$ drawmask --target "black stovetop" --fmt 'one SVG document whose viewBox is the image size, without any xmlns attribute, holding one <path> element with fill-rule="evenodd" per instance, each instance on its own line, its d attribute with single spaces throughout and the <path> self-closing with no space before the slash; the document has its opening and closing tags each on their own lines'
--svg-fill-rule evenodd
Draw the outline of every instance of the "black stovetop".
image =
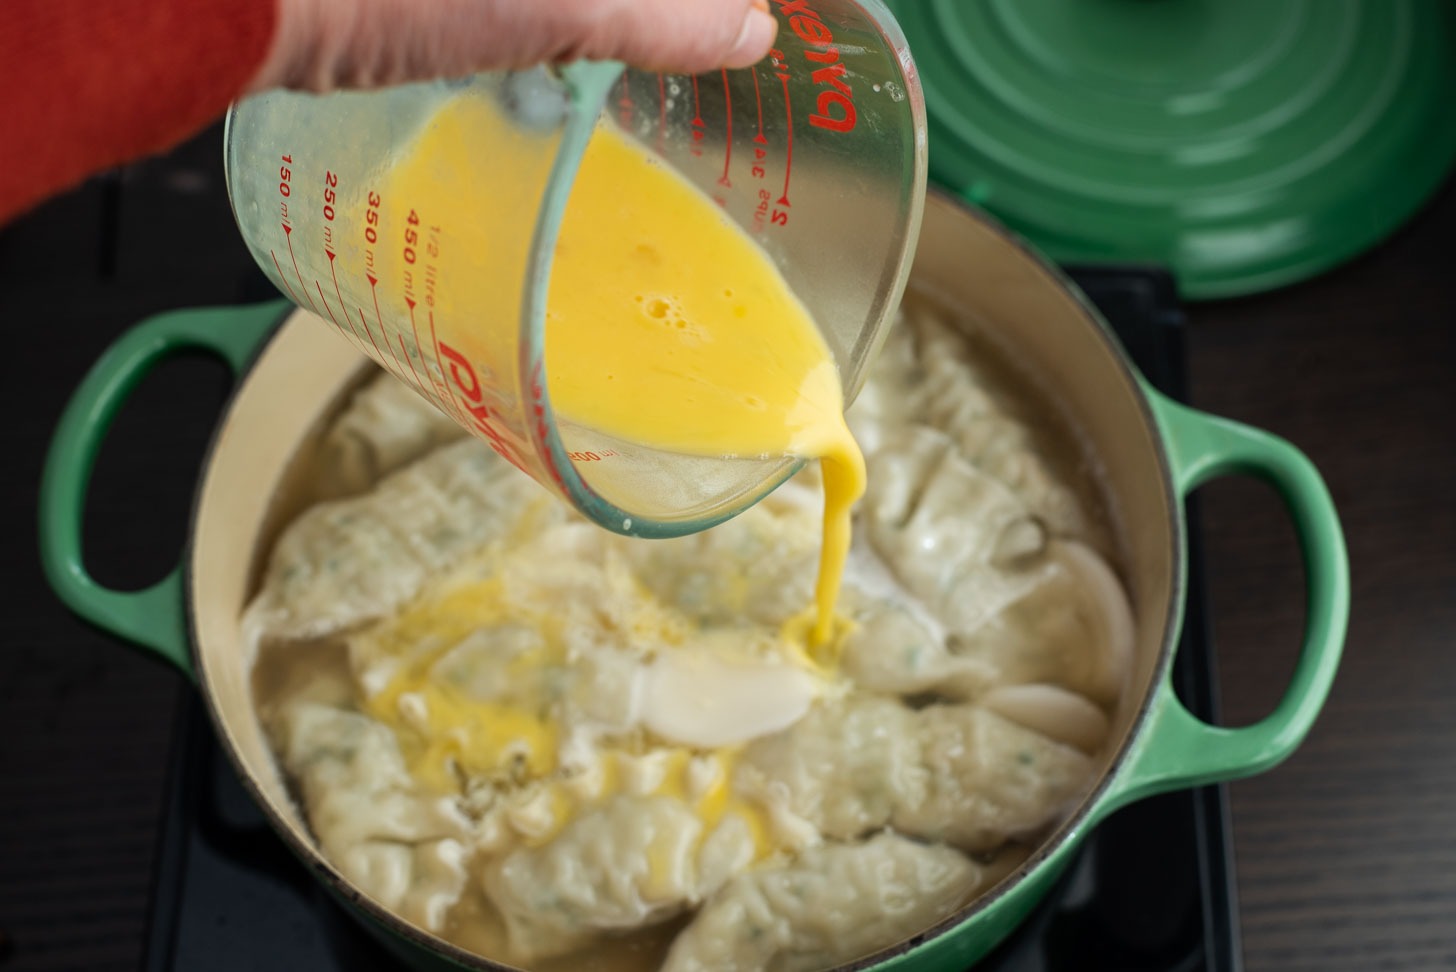
<svg viewBox="0 0 1456 972">
<path fill-rule="evenodd" d="M 149 972 L 346 972 L 395 972 L 401 967 L 358 928 L 274 834 L 241 786 L 216 742 L 196 696 L 183 705 L 155 881 L 145 969 Z M 980 972 L 1234 972 L 1242 969 L 1226 797 L 1222 786 L 1157 796 L 1119 811 L 1089 836 L 1074 865 L 1020 930 L 975 968 Z M 1149 381 L 1173 397 L 1182 399 L 1185 389 L 1182 319 L 1168 276 L 1145 268 L 1070 267 L 1073 278 L 1100 307 Z M 1175 686 L 1194 714 L 1217 721 L 1217 680 L 1205 616 L 1196 503 L 1189 503 L 1190 586 L 1184 632 L 1175 669 Z"/>
</svg>

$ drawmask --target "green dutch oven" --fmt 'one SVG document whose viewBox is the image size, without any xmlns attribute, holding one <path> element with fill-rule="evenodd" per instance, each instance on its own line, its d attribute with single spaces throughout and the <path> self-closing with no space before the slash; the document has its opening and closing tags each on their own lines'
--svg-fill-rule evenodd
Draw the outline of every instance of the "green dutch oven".
<svg viewBox="0 0 1456 972">
<path fill-rule="evenodd" d="M 1084 836 L 1117 808 L 1156 793 L 1247 776 L 1271 768 L 1293 752 L 1313 724 L 1334 679 L 1348 618 L 1349 576 L 1342 533 L 1330 495 L 1310 461 L 1291 445 L 1263 432 L 1175 404 L 1145 384 L 1090 305 L 1047 263 L 986 217 L 934 195 L 928 202 L 911 287 L 933 294 L 986 336 L 1006 346 L 1042 386 L 1053 391 L 1094 454 L 1124 550 L 1122 576 L 1131 593 L 1137 632 L 1134 672 L 1096 781 L 1083 800 L 1014 873 L 941 923 L 844 968 L 959 972 L 979 959 L 1019 923 L 1067 866 Z M 240 647 L 239 620 L 276 533 L 301 507 L 301 483 L 323 427 L 370 366 L 308 315 L 279 302 L 248 307 L 174 312 L 153 318 L 128 333 L 97 362 L 66 408 L 46 461 L 40 511 L 41 552 L 50 584 L 77 615 L 161 657 L 197 683 L 228 757 L 278 832 L 304 862 L 390 948 L 418 968 L 506 969 L 397 918 L 342 876 L 320 853 L 280 778 L 251 703 L 248 661 Z M 1307 626 L 1292 680 L 1275 710 L 1255 725 L 1234 729 L 1211 726 L 1192 716 L 1176 697 L 1169 678 L 1185 597 L 1184 497 L 1211 478 L 1234 473 L 1264 479 L 1283 497 L 1302 549 L 1307 581 Z M 216 353 L 234 369 L 239 383 L 221 419 L 198 485 L 188 547 L 178 568 L 152 588 L 136 592 L 110 591 L 88 576 L 80 540 L 83 504 L 94 458 L 119 407 L 146 373 L 168 355 L 194 348 Z"/>
</svg>

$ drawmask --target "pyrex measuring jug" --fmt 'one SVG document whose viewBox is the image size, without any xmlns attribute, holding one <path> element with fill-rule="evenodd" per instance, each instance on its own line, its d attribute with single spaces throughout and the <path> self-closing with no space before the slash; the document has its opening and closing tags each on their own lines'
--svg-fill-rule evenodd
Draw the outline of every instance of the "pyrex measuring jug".
<svg viewBox="0 0 1456 972">
<path fill-rule="evenodd" d="M 226 173 L 235 215 L 254 259 L 284 295 L 338 330 L 346 340 L 603 527 L 631 535 L 665 537 L 702 530 L 748 507 L 796 471 L 800 460 L 790 456 L 706 457 L 681 455 L 622 441 L 561 417 L 552 408 L 544 346 L 547 289 L 557 235 L 578 164 L 598 124 L 615 124 L 713 198 L 765 250 L 819 326 L 839 368 L 847 399 L 855 393 L 903 291 L 918 233 L 927 174 L 923 96 L 900 30 L 879 0 L 774 0 L 781 33 L 769 58 L 750 69 L 689 76 L 643 73 L 607 63 L 583 63 L 361 93 L 315 96 L 277 91 L 236 104 L 226 119 Z M 436 197 L 391 178 L 415 139 L 454 99 L 487 99 L 506 124 L 492 135 L 492 151 L 471 158 L 486 205 L 464 219 Z M 442 156 L 412 168 L 460 164 Z"/>
</svg>

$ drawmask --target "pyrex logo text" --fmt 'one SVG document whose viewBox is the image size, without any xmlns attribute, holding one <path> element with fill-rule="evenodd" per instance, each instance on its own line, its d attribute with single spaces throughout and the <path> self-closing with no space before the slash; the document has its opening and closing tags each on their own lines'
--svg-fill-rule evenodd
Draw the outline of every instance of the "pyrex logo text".
<svg viewBox="0 0 1456 972">
<path fill-rule="evenodd" d="M 824 23 L 820 15 L 808 6 L 808 0 L 775 0 L 793 32 L 811 48 L 804 51 L 807 61 L 825 66 L 811 69 L 811 81 L 817 87 L 825 87 L 817 94 L 816 111 L 809 117 L 810 125 L 836 132 L 848 132 L 855 127 L 856 115 L 851 86 L 843 80 L 848 72 L 841 60 L 841 52 L 828 25 Z"/>
<path fill-rule="evenodd" d="M 520 468 L 524 468 L 513 446 L 489 420 L 489 411 L 484 401 L 483 388 L 473 365 L 459 352 L 441 340 L 438 345 L 439 353 L 448 364 L 449 377 L 457 394 L 451 395 L 468 415 L 475 431 L 483 438 L 502 456 Z"/>
</svg>

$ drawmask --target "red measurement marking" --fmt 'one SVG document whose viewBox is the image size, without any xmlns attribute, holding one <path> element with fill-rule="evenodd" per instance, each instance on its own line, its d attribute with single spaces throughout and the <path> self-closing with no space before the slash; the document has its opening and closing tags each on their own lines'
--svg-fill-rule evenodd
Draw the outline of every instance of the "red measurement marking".
<svg viewBox="0 0 1456 972">
<path fill-rule="evenodd" d="M 403 379 L 404 366 L 394 348 L 388 341 L 387 334 L 381 323 L 381 332 L 386 340 L 386 345 L 389 349 L 396 365 L 396 370 L 399 375 Z"/>
<path fill-rule="evenodd" d="M 449 389 L 447 384 L 442 395 L 442 401 L 458 421 L 463 422 L 469 429 L 471 420 Z M 427 318 L 429 326 L 432 345 L 437 363 L 442 362 L 443 358 L 438 340 L 432 311 L 427 311 Z M 415 305 L 411 301 L 411 309 Z"/>
<path fill-rule="evenodd" d="M 785 175 L 783 192 L 777 203 L 788 208 L 791 204 L 788 196 L 791 176 L 793 147 L 793 124 L 791 104 L 788 83 L 789 77 L 787 73 L 781 73 L 777 75 L 782 82 L 787 125 Z"/>
<path fill-rule="evenodd" d="M 291 234 L 292 228 L 286 222 L 282 224 L 288 244 L 290 255 L 300 287 L 314 312 L 316 313 L 317 307 L 312 300 L 312 296 L 308 294 L 302 279 L 293 250 L 291 242 Z"/>
<path fill-rule="evenodd" d="M 767 140 L 764 134 L 764 128 L 762 104 L 759 79 L 756 68 L 751 71 L 753 79 L 756 104 L 757 124 L 757 134 L 753 141 L 758 144 L 766 144 Z"/>
<path fill-rule="evenodd" d="M 412 334 L 417 351 L 421 357 L 421 362 L 423 367 L 423 353 L 416 321 L 415 311 L 416 303 L 410 298 L 405 298 L 409 311 Z M 447 402 L 449 398 L 447 391 L 441 384 L 436 381 L 432 372 L 426 367 L 426 374 L 430 379 L 431 386 L 441 402 Z"/>
<path fill-rule="evenodd" d="M 290 285 L 287 281 L 283 274 L 275 253 L 270 248 L 270 253 L 275 263 L 275 267 L 278 271 L 279 280 L 283 283 L 294 303 L 301 306 L 301 302 L 299 302 Z"/>
<path fill-rule="evenodd" d="M 665 147 L 664 143 L 667 123 L 667 105 L 665 77 L 662 73 L 658 73 L 659 115 L 659 126 L 657 134 L 657 150 L 659 154 L 663 153 Z"/>
<path fill-rule="evenodd" d="M 341 307 L 341 311 L 350 325 L 350 329 L 353 334 L 361 352 L 367 356 L 368 354 L 367 348 L 364 346 L 362 337 L 358 335 L 357 326 L 352 319 L 348 316 L 346 308 Z"/>
<path fill-rule="evenodd" d="M 436 357 L 437 362 L 441 360 L 441 354 L 432 311 L 428 311 L 427 316 L 433 349 Z M 411 306 L 413 309 L 413 302 Z"/>
<path fill-rule="evenodd" d="M 376 360 L 384 367 L 402 379 L 402 374 L 390 368 L 367 322 L 362 308 L 357 308 L 359 313 L 360 320 L 364 325 L 371 342 L 373 344 L 376 354 Z M 387 337 L 386 335 L 386 346 L 388 346 Z"/>
<path fill-rule="evenodd" d="M 701 128 L 705 125 L 701 115 L 699 85 L 697 76 L 693 76 L 691 80 L 693 88 L 695 115 L 691 125 Z"/>
<path fill-rule="evenodd" d="M 320 295 L 321 300 L 323 300 L 327 314 L 336 327 L 340 327 L 336 318 L 333 314 L 330 306 L 322 294 L 321 287 L 316 279 L 316 287 Z"/>
<path fill-rule="evenodd" d="M 381 332 L 386 338 L 386 346 L 390 348 L 391 354 L 395 359 L 401 377 L 403 377 L 403 365 L 393 351 L 393 346 L 388 344 L 387 335 L 387 330 L 383 324 L 377 297 L 377 278 L 366 272 L 366 278 L 371 286 L 371 291 L 376 312 L 376 319 L 380 326 Z"/>
<path fill-rule="evenodd" d="M 406 346 L 402 335 L 397 335 L 397 339 L 399 344 L 400 349 L 404 354 L 405 359 L 408 364 L 416 386 L 423 390 L 423 383 L 415 366 Z"/>
<path fill-rule="evenodd" d="M 343 336 L 348 340 L 351 338 L 349 332 L 344 332 L 342 327 L 333 314 L 331 308 L 323 294 L 318 281 L 316 279 L 316 288 L 319 292 L 320 298 L 324 303 L 327 312 L 330 319 Z M 357 336 L 355 335 L 355 339 L 349 343 L 357 345 Z"/>
<path fill-rule="evenodd" d="M 363 343 L 351 318 L 347 315 L 346 304 L 341 292 L 337 278 L 335 263 L 335 253 L 326 250 L 330 264 L 331 275 L 341 307 L 341 312 L 349 323 L 351 331 L 362 353 L 368 353 L 363 347 Z"/>
<path fill-rule="evenodd" d="M 726 69 L 721 69 L 721 73 L 725 100 L 725 115 L 726 137 L 723 174 L 718 181 L 720 185 L 731 188 L 731 183 L 729 175 L 732 153 L 733 138 L 732 119 L 732 106 L 731 93 Z"/>
</svg>

